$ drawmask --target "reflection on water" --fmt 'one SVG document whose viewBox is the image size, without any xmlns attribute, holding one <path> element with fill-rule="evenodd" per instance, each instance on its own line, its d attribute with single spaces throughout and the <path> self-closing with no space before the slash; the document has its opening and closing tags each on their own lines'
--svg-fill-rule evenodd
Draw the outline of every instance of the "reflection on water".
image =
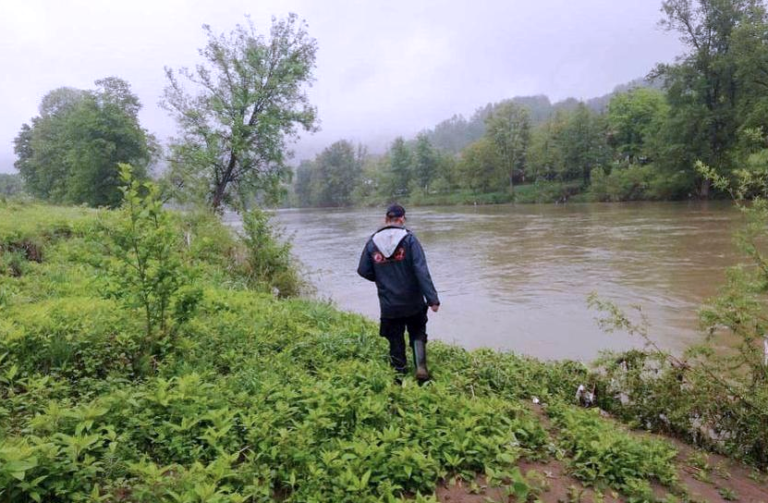
<svg viewBox="0 0 768 503">
<path fill-rule="evenodd" d="M 423 243 L 442 304 L 439 314 L 430 314 L 429 337 L 460 344 L 468 348 L 485 347 L 508 349 L 544 358 L 571 358 L 587 360 L 594 358 L 601 349 L 624 349 L 639 343 L 623 334 L 604 335 L 596 326 L 594 313 L 586 307 L 586 297 L 593 291 L 626 307 L 638 303 L 650 318 L 654 336 L 667 348 L 678 349 L 697 338 L 696 308 L 715 292 L 724 278 L 724 269 L 738 259 L 730 236 L 739 220 L 739 213 L 726 204 L 646 203 L 638 204 L 607 204 L 418 208 L 409 211 L 408 225 Z M 310 271 L 319 296 L 332 299 L 340 308 L 378 318 L 378 308 L 375 286 L 356 275 L 357 261 L 367 237 L 380 225 L 383 211 L 363 210 L 287 210 L 278 212 L 276 218 L 294 238 L 294 253 Z"/>
</svg>

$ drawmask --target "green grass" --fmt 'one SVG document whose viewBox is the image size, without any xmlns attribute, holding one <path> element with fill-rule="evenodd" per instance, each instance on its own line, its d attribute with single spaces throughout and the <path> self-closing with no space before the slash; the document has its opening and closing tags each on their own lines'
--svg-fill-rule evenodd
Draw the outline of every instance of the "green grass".
<svg viewBox="0 0 768 503">
<path fill-rule="evenodd" d="M 656 481 L 672 487 L 677 480 L 676 467 L 674 461 L 677 451 L 665 442 L 659 440 L 639 438 L 629 433 L 611 421 L 600 417 L 597 410 L 582 410 L 569 407 L 556 406 L 550 409 L 549 413 L 558 428 L 558 443 L 570 456 L 569 464 L 572 475 L 588 484 L 606 484 L 610 487 L 641 500 L 653 500 L 653 494 L 649 481 Z"/>
<path fill-rule="evenodd" d="M 502 191 L 486 193 L 477 193 L 466 190 L 461 190 L 445 194 L 428 194 L 410 198 L 408 204 L 420 206 L 483 205 L 515 203 L 525 204 L 544 203 L 554 203 L 560 201 L 566 196 L 568 201 L 578 201 L 583 202 L 587 200 L 585 194 L 581 193 L 581 182 L 562 183 L 558 182 L 541 182 L 536 183 L 516 185 L 513 191 Z"/>
<path fill-rule="evenodd" d="M 14 203 L 0 203 L 0 243 L 9 243 L 25 239 L 51 238 L 77 230 L 81 224 L 91 221 L 95 218 L 97 211 L 92 209 L 81 207 L 54 207 L 37 204 Z"/>
<path fill-rule="evenodd" d="M 588 373 L 583 365 L 569 362 L 551 363 L 488 350 L 470 351 L 437 342 L 429 343 L 434 382 L 421 388 L 410 377 L 398 386 L 386 360 L 386 346 L 371 321 L 304 298 L 280 300 L 250 288 L 238 270 L 239 245 L 214 218 L 191 215 L 173 217 L 175 229 L 188 235 L 177 243 L 192 287 L 201 293 L 195 311 L 157 341 L 148 342 L 140 312 L 110 287 L 101 265 L 107 249 L 103 240 L 118 217 L 115 213 L 38 206 L 0 206 L 0 243 L 12 243 L 19 235 L 40 245 L 42 261 L 25 261 L 23 267 L 0 269 L 0 502 L 48 501 L 213 502 L 264 501 L 428 501 L 441 479 L 491 473 L 499 479 L 520 479 L 515 467 L 520 458 L 546 458 L 560 442 L 569 452 L 584 448 L 549 433 L 526 406 L 533 394 L 550 403 L 566 402 Z M 628 470 L 666 480 L 665 472 L 634 466 L 647 451 L 645 444 L 628 436 L 619 444 L 634 456 L 595 456 L 599 474 L 592 478 L 624 490 L 628 484 L 611 476 Z M 562 421 L 586 421 L 591 435 L 610 432 L 613 426 L 564 412 Z"/>
</svg>

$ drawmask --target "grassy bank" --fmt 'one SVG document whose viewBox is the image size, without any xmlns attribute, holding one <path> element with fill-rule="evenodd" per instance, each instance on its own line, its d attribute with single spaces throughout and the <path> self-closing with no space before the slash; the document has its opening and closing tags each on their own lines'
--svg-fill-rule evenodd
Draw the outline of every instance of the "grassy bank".
<svg viewBox="0 0 768 503">
<path fill-rule="evenodd" d="M 677 450 L 665 441 L 634 435 L 596 413 L 569 405 L 577 385 L 590 379 L 584 365 L 569 362 L 545 363 L 511 354 L 483 350 L 471 352 L 435 341 L 429 344 L 434 382 L 421 388 L 410 378 L 397 386 L 386 361 L 386 347 L 371 321 L 310 300 L 277 298 L 253 276 L 263 273 L 249 261 L 245 243 L 234 238 L 216 219 L 203 215 L 162 214 L 160 227 L 135 228 L 152 220 L 152 212 L 111 212 L 5 204 L 0 209 L 0 502 L 48 501 L 213 502 L 266 501 L 431 501 L 437 488 L 462 478 L 473 491 L 476 483 L 502 486 L 521 502 L 547 493 L 546 475 L 520 472 L 521 462 L 563 463 L 576 484 L 591 485 L 608 494 L 615 490 L 634 501 L 652 501 L 660 494 L 675 493 L 667 501 L 687 500 L 674 459 Z M 137 233 L 150 258 L 145 275 L 158 280 L 132 294 L 130 248 L 123 238 Z M 171 282 L 163 267 L 180 277 L 165 312 L 145 312 L 141 292 L 161 296 Z M 533 396 L 550 405 L 544 417 L 529 406 Z"/>
<path fill-rule="evenodd" d="M 583 191 L 582 183 L 576 182 L 563 183 L 559 182 L 538 182 L 534 183 L 517 185 L 512 189 L 493 192 L 477 192 L 469 190 L 460 190 L 444 193 L 430 193 L 416 192 L 402 199 L 402 203 L 411 206 L 447 206 L 488 205 L 513 203 L 528 204 L 550 204 L 566 202 L 587 202 L 593 200 L 590 193 Z M 387 201 L 374 199 L 366 200 L 365 205 L 385 206 Z"/>
</svg>

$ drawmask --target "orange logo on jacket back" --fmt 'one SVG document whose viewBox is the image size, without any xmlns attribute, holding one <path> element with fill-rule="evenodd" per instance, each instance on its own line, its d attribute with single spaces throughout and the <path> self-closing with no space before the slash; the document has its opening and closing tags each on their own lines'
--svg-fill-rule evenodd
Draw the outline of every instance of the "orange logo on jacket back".
<svg viewBox="0 0 768 503">
<path fill-rule="evenodd" d="M 400 261 L 404 260 L 406 256 L 406 252 L 404 247 L 398 247 L 392 257 L 388 260 L 380 251 L 375 251 L 372 258 L 376 264 L 382 264 L 394 261 Z"/>
</svg>

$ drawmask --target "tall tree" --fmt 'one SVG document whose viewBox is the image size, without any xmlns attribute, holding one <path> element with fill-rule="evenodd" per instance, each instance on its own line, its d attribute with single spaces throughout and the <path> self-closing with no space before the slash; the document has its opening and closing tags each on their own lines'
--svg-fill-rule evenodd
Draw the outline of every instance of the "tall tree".
<svg viewBox="0 0 768 503">
<path fill-rule="evenodd" d="M 33 118 L 30 125 L 24 124 L 14 142 L 17 159 L 15 164 L 31 194 L 56 202 L 83 204 L 94 206 L 116 206 L 121 202 L 119 163 L 130 163 L 136 166 L 137 176 L 144 176 L 152 153 L 152 137 L 139 125 L 138 114 L 141 104 L 131 91 L 128 83 L 116 76 L 96 81 L 97 89 L 88 91 L 66 88 L 55 89 L 44 97 L 39 108 L 40 116 Z"/>
<path fill-rule="evenodd" d="M 303 160 L 297 168 L 294 181 L 294 191 L 296 195 L 297 201 L 299 207 L 308 207 L 314 204 L 312 191 L 313 175 L 315 169 L 314 162 L 307 160 Z"/>
<path fill-rule="evenodd" d="M 559 142 L 562 154 L 562 160 L 563 164 L 560 168 L 562 179 L 571 180 L 580 178 L 585 185 L 589 185 L 591 172 L 594 168 L 605 165 L 609 157 L 609 150 L 607 145 L 604 118 L 591 111 L 583 102 L 578 105 L 574 111 L 567 115 L 565 126 L 560 132 L 561 136 Z"/>
<path fill-rule="evenodd" d="M 355 148 L 350 141 L 341 140 L 336 142 L 325 149 L 318 155 L 314 163 L 318 182 L 316 201 L 319 206 L 347 206 L 352 204 L 352 194 L 361 176 L 362 166 L 362 160 L 356 154 Z"/>
<path fill-rule="evenodd" d="M 389 152 L 389 159 L 388 182 L 384 186 L 387 192 L 386 197 L 393 200 L 409 196 L 409 186 L 412 175 L 412 163 L 413 159 L 410 151 L 403 138 L 399 137 L 394 140 Z"/>
<path fill-rule="evenodd" d="M 763 132 L 768 132 L 768 20 L 764 14 L 751 17 L 750 22 L 740 24 L 734 31 L 731 37 L 731 50 L 735 61 L 736 73 L 736 79 L 739 84 L 740 93 L 737 114 L 741 121 L 740 128 L 744 130 L 761 128 Z"/>
<path fill-rule="evenodd" d="M 503 165 L 508 178 L 509 186 L 513 187 L 515 176 L 524 174 L 527 152 L 530 139 L 530 123 L 528 110 L 510 101 L 500 104 L 486 120 L 486 136 L 491 140 L 498 150 L 500 160 Z"/>
<path fill-rule="evenodd" d="M 627 92 L 616 94 L 609 103 L 607 117 L 610 140 L 610 144 L 614 147 L 621 158 L 633 163 L 637 157 L 648 157 L 648 143 L 663 125 L 668 115 L 668 107 L 664 93 L 654 89 L 646 88 L 638 88 Z"/>
<path fill-rule="evenodd" d="M 567 113 L 563 111 L 558 111 L 547 121 L 533 130 L 532 135 L 529 161 L 526 171 L 527 177 L 544 181 L 553 181 L 561 175 L 564 166 L 562 144 L 563 136 L 562 132 L 566 126 Z"/>
<path fill-rule="evenodd" d="M 416 143 L 414 149 L 414 158 L 413 162 L 414 172 L 414 177 L 420 189 L 428 191 L 430 185 L 437 173 L 438 156 L 427 135 L 422 133 L 417 136 Z"/>
<path fill-rule="evenodd" d="M 662 5 L 665 16 L 661 23 L 667 30 L 679 32 L 681 40 L 688 48 L 688 52 L 675 65 L 659 65 L 654 74 L 664 79 L 672 111 L 665 130 L 667 147 L 662 157 L 670 170 L 685 170 L 694 178 L 694 164 L 698 159 L 724 175 L 733 168 L 731 151 L 736 142 L 739 123 L 738 104 L 744 92 L 738 78 L 737 59 L 733 50 L 734 34 L 756 23 L 761 24 L 765 22 L 765 10 L 761 0 L 665 0 Z M 710 181 L 697 176 L 697 192 L 702 198 L 709 195 Z"/>
<path fill-rule="evenodd" d="M 461 178 L 461 185 L 477 193 L 486 193 L 497 189 L 504 184 L 507 173 L 502 169 L 503 163 L 500 157 L 498 148 L 489 138 L 484 137 L 470 145 L 462 151 L 458 167 Z"/>
<path fill-rule="evenodd" d="M 205 61 L 192 71 L 184 68 L 177 73 L 194 85 L 196 94 L 188 94 L 172 69 L 165 68 L 169 84 L 165 89 L 163 105 L 177 120 L 182 135 L 172 145 L 174 172 L 181 183 L 193 185 L 206 196 L 211 206 L 217 211 L 235 195 L 259 190 L 274 191 L 289 171 L 286 165 L 288 140 L 298 136 L 299 129 L 315 131 L 317 110 L 310 104 L 305 88 L 312 84 L 318 43 L 308 35 L 306 24 L 293 13 L 286 18 L 278 20 L 273 18 L 268 38 L 257 33 L 250 19 L 246 26 L 239 25 L 228 35 L 215 35 L 208 25 L 203 26 L 209 41 L 200 52 Z"/>
</svg>

